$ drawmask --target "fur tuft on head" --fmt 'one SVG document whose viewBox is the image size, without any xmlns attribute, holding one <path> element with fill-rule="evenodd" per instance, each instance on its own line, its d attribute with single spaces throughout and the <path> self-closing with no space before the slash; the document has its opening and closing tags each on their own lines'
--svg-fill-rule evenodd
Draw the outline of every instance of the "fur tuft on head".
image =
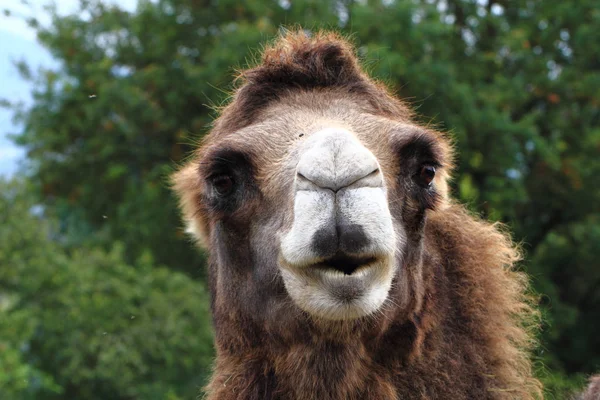
<svg viewBox="0 0 600 400">
<path fill-rule="evenodd" d="M 240 72 L 237 78 L 238 87 L 229 106 L 225 108 L 217 124 L 227 130 L 240 129 L 254 122 L 260 111 L 272 102 L 292 92 L 300 90 L 326 89 L 341 90 L 359 96 L 370 104 L 375 114 L 402 119 L 410 119 L 411 113 L 405 105 L 390 95 L 386 87 L 374 81 L 362 72 L 354 49 L 349 42 L 336 33 L 330 32 L 320 32 L 309 34 L 302 30 L 284 32 L 271 46 L 266 47 L 263 51 L 260 64 L 252 68 Z"/>
</svg>

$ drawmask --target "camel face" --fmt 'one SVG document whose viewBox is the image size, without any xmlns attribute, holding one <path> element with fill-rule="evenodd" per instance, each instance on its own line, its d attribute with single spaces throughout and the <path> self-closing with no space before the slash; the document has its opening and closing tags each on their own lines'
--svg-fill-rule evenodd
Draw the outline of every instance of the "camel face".
<svg viewBox="0 0 600 400">
<path fill-rule="evenodd" d="M 314 133 L 300 146 L 298 163 L 296 167 L 293 186 L 294 205 L 292 226 L 283 236 L 281 243 L 280 267 L 287 291 L 297 305 L 308 313 L 327 319 L 351 319 L 370 314 L 378 309 L 386 300 L 391 284 L 395 268 L 394 257 L 396 245 L 396 237 L 389 208 L 383 173 L 375 155 L 365 147 L 353 133 L 341 127 L 329 127 Z"/>
<path fill-rule="evenodd" d="M 445 144 L 437 134 L 412 124 L 373 115 L 368 105 L 334 91 L 297 93 L 275 102 L 265 109 L 257 122 L 243 128 L 207 136 L 194 161 L 180 171 L 177 178 L 189 229 L 210 252 L 215 297 L 232 301 L 232 293 L 246 300 L 240 305 L 248 310 L 248 314 L 275 321 L 295 315 L 294 308 L 318 320 L 356 320 L 392 306 L 404 307 L 420 278 L 419 260 L 423 251 L 422 235 L 428 210 L 436 208 L 445 194 Z M 403 291 L 402 299 L 388 299 L 392 285 Z M 414 265 L 408 271 L 406 263 Z"/>
<path fill-rule="evenodd" d="M 279 326 L 280 322 L 307 324 L 307 318 L 324 322 L 321 326 L 354 326 L 363 317 L 380 315 L 386 308 L 407 314 L 421 303 L 417 294 L 421 291 L 423 254 L 426 248 L 424 230 L 429 212 L 443 207 L 446 199 L 450 148 L 443 136 L 413 122 L 408 109 L 362 73 L 354 57 L 343 42 L 314 47 L 309 38 L 298 36 L 292 47 L 285 45 L 265 54 L 263 64 L 244 72 L 245 84 L 240 87 L 192 158 L 174 177 L 175 189 L 179 195 L 188 230 L 209 253 L 209 285 L 214 299 L 213 312 L 216 316 L 229 315 L 229 309 L 238 309 L 241 315 Z M 330 324 L 326 321 L 348 321 L 348 324 Z M 393 287 L 397 294 L 394 298 L 389 297 Z"/>
</svg>

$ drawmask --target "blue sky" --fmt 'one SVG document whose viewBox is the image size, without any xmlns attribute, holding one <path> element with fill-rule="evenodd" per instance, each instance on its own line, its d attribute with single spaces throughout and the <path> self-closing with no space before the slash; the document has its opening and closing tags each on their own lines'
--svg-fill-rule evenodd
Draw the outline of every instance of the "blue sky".
<svg viewBox="0 0 600 400">
<path fill-rule="evenodd" d="M 20 78 L 13 61 L 24 60 L 31 66 L 33 71 L 40 67 L 56 68 L 58 64 L 47 51 L 36 40 L 34 31 L 24 22 L 24 18 L 35 16 L 45 27 L 51 22 L 43 7 L 51 1 L 43 0 L 28 0 L 29 6 L 22 4 L 23 0 L 0 0 L 0 99 L 6 99 L 12 101 L 21 101 L 31 105 L 31 94 L 32 88 L 30 83 Z M 13 124 L 11 112 L 0 107 L 0 175 L 7 176 L 14 174 L 24 157 L 24 151 L 13 144 L 6 136 L 10 133 L 17 133 L 22 128 Z M 77 11 L 78 0 L 61 0 L 56 2 L 59 14 L 69 14 Z M 118 3 L 123 9 L 134 10 L 138 0 L 109 0 L 105 2 Z M 10 15 L 5 15 L 4 10 L 8 10 Z"/>
<path fill-rule="evenodd" d="M 31 88 L 29 84 L 20 78 L 13 64 L 15 60 L 23 59 L 35 66 L 45 65 L 52 66 L 52 58 L 35 40 L 34 32 L 19 18 L 22 14 L 23 8 L 18 1 L 0 0 L 0 98 L 16 101 L 30 102 L 30 94 Z M 23 159 L 23 151 L 12 144 L 5 135 L 9 133 L 15 133 L 19 128 L 12 123 L 12 114 L 7 110 L 0 107 L 0 175 L 11 175 L 16 169 L 18 160 Z M 9 16 L 4 15 L 4 9 L 10 10 L 13 15 Z"/>
</svg>

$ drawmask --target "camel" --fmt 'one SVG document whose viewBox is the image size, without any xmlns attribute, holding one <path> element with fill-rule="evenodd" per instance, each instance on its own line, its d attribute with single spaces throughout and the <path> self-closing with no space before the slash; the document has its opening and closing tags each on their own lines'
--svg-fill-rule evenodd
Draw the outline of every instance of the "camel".
<svg viewBox="0 0 600 400">
<path fill-rule="evenodd" d="M 521 256 L 504 228 L 473 215 L 450 197 L 448 183 L 452 170 L 453 151 L 448 135 L 417 123 L 410 107 L 362 70 L 352 45 L 337 33 L 286 32 L 263 51 L 261 63 L 240 73 L 236 91 L 193 155 L 172 178 L 187 229 L 208 253 L 208 278 L 215 335 L 216 357 L 213 373 L 206 390 L 208 400 L 271 399 L 541 399 L 541 385 L 533 375 L 530 359 L 538 317 L 529 292 L 527 276 L 514 267 Z"/>
</svg>

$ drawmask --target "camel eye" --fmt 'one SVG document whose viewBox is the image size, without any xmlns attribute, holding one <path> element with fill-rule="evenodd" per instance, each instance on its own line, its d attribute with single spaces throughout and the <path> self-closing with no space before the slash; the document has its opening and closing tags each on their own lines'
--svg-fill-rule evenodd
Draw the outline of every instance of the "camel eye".
<svg viewBox="0 0 600 400">
<path fill-rule="evenodd" d="M 420 169 L 417 178 L 417 183 L 421 186 L 425 188 L 430 187 L 435 176 L 436 168 L 431 165 L 423 165 Z"/>
<path fill-rule="evenodd" d="M 227 174 L 221 174 L 223 175 L 218 175 L 212 178 L 211 179 L 211 183 L 217 195 L 224 197 L 231 194 L 234 188 L 234 180 L 232 176 Z"/>
</svg>

